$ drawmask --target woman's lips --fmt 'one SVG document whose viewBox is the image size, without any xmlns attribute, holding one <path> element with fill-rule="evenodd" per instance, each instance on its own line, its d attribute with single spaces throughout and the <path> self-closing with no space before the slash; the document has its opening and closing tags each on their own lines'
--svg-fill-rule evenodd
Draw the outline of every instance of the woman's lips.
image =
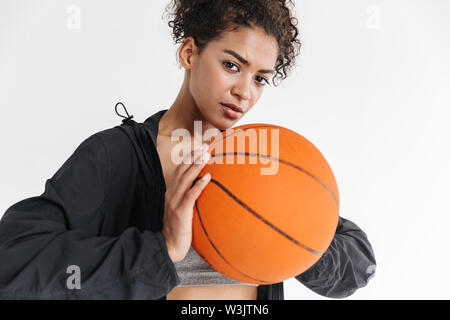
<svg viewBox="0 0 450 320">
<path fill-rule="evenodd" d="M 235 119 L 239 118 L 242 114 L 242 112 L 238 112 L 222 104 L 221 105 L 226 115 L 230 118 Z"/>
</svg>

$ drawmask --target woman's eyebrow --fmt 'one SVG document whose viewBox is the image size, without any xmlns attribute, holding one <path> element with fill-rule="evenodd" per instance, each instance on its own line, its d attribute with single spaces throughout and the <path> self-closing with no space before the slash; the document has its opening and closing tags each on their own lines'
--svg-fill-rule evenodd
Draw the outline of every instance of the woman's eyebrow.
<svg viewBox="0 0 450 320">
<path fill-rule="evenodd" d="M 235 51 L 227 49 L 224 49 L 223 52 L 227 53 L 234 56 L 236 58 L 242 63 L 246 65 L 249 65 L 249 62 L 237 53 Z M 262 69 L 257 72 L 265 73 L 269 73 L 271 74 L 275 72 L 275 70 L 271 69 Z"/>
</svg>

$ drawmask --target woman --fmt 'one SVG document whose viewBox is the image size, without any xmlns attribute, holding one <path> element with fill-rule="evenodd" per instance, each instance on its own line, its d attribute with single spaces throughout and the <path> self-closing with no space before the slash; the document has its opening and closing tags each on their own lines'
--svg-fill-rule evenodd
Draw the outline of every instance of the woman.
<svg viewBox="0 0 450 320">
<path fill-rule="evenodd" d="M 182 276 L 181 283 L 167 295 L 167 299 L 224 299 L 228 297 L 236 299 L 257 299 L 257 287 L 224 279 L 221 275 L 212 273 L 191 248 L 192 207 L 196 199 L 209 181 L 198 180 L 192 188 L 188 188 L 204 165 L 198 164 L 192 166 L 184 165 L 176 172 L 176 166 L 170 160 L 171 150 L 176 142 L 171 142 L 171 133 L 178 128 L 186 128 L 194 136 L 194 120 L 201 120 L 203 133 L 207 130 L 213 128 L 224 130 L 233 126 L 248 112 L 253 108 L 263 93 L 265 85 L 269 85 L 269 76 L 291 67 L 300 46 L 294 17 L 284 1 L 262 0 L 258 1 L 173 1 L 174 19 L 168 24 L 173 28 L 174 38 L 179 41 L 184 40 L 178 51 L 178 59 L 185 70 L 184 83 L 175 101 L 167 112 L 161 118 L 157 144 L 163 167 L 165 180 L 169 182 L 166 197 L 166 206 L 163 231 L 172 260 L 176 263 L 178 274 Z M 223 104 L 233 104 L 234 113 Z M 190 200 L 182 199 L 185 192 Z M 187 262 L 183 260 L 188 252 Z"/>
<path fill-rule="evenodd" d="M 285 73 L 292 64 L 299 45 L 297 28 L 285 1 L 264 0 L 238 1 L 214 0 L 183 1 L 173 0 L 174 20 L 169 23 L 177 40 L 183 40 L 178 52 L 178 58 L 185 71 L 184 84 L 169 110 L 161 110 L 142 123 L 133 122 L 130 115 L 119 126 L 99 132 L 86 139 L 47 183 L 42 196 L 25 199 L 10 207 L 0 221 L 0 297 L 8 299 L 34 298 L 45 299 L 283 299 L 283 283 L 258 286 L 229 279 L 208 267 L 191 248 L 193 205 L 210 179 L 195 179 L 209 158 L 205 152 L 198 162 L 199 153 L 192 151 L 187 156 L 193 156 L 188 163 L 177 164 L 172 161 L 171 152 L 177 143 L 170 140 L 173 130 L 184 128 L 194 137 L 194 120 L 201 120 L 203 133 L 209 129 L 224 130 L 233 126 L 256 104 L 269 80 L 269 75 Z M 328 297 L 346 297 L 365 285 L 374 272 L 375 260 L 372 249 L 364 232 L 351 221 L 340 218 L 334 239 L 328 249 L 315 265 L 295 278 L 313 291 Z"/>
</svg>

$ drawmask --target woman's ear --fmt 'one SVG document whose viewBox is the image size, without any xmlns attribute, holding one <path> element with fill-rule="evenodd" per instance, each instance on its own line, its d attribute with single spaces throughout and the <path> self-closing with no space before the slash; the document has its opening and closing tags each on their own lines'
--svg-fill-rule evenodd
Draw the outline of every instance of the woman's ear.
<svg viewBox="0 0 450 320">
<path fill-rule="evenodd" d="M 195 42 L 194 38 L 190 36 L 184 40 L 179 49 L 178 58 L 181 65 L 186 69 L 191 69 L 195 59 L 198 48 L 195 44 Z"/>
</svg>

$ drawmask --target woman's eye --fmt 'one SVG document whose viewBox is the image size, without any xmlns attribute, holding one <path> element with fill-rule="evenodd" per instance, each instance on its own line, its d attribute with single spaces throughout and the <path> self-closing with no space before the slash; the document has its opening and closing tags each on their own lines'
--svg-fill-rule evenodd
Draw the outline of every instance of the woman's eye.
<svg viewBox="0 0 450 320">
<path fill-rule="evenodd" d="M 269 85 L 268 81 L 264 77 L 258 76 L 258 77 L 262 79 L 262 80 L 264 80 L 259 83 L 262 84 L 264 87 L 267 83 L 267 85 Z M 265 83 L 265 84 L 263 83 L 264 81 Z"/>
<path fill-rule="evenodd" d="M 226 65 L 233 67 L 231 66 L 236 66 L 236 67 L 238 66 L 233 63 L 226 61 L 223 62 L 225 66 Z M 232 69 L 228 67 L 227 67 L 227 69 Z"/>
</svg>

